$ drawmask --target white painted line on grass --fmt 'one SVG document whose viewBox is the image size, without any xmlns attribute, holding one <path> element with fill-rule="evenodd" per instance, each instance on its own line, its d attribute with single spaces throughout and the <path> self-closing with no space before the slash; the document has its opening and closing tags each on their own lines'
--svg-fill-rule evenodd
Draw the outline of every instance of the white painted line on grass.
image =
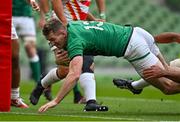
<svg viewBox="0 0 180 122">
<path fill-rule="evenodd" d="M 3 113 L 2 114 L 4 113 L 6 114 L 10 113 L 8 114 L 23 115 L 27 115 L 42 116 L 47 116 L 62 117 L 68 117 L 81 118 L 85 118 L 89 119 L 87 118 L 95 119 L 110 120 L 117 120 L 132 121 L 145 121 L 144 119 L 136 118 L 131 118 L 127 117 L 129 118 L 121 117 L 109 117 L 97 116 L 89 115 L 91 116 L 83 115 L 75 115 L 69 114 L 71 115 L 66 114 L 62 114 L 56 115 L 58 114 L 53 114 L 47 113 L 49 114 L 41 113 L 43 114 L 33 113 L 28 113 L 14 112 L 0 112 L 0 114 Z M 161 99 L 152 99 L 138 98 L 134 98 L 118 97 L 98 97 L 101 99 L 106 100 L 121 101 L 132 101 L 147 102 L 156 102 L 158 103 L 162 102 Z M 173 103 L 178 102 L 180 101 L 172 100 L 163 100 L 163 102 L 168 103 Z"/>
<path fill-rule="evenodd" d="M 118 97 L 98 97 L 103 99 L 106 100 L 111 100 L 115 101 L 113 100 L 119 101 L 117 100 L 122 101 L 128 101 L 126 100 L 131 101 L 147 102 L 155 102 L 159 103 L 157 102 L 162 102 L 161 99 L 150 99 L 146 98 L 148 99 L 142 98 L 132 98 Z M 170 103 L 178 102 L 179 104 L 179 101 L 173 100 L 164 100 L 163 98 L 163 102 Z"/>
<path fill-rule="evenodd" d="M 81 115 L 83 116 L 79 115 L 64 115 L 66 114 L 59 115 L 55 114 L 51 114 L 47 113 L 49 114 L 46 114 L 42 113 L 44 114 L 31 113 L 27 113 L 13 112 L 0 112 L 0 113 L 4 113 L 8 114 L 8 113 L 12 114 L 21 115 L 27 115 L 42 116 L 47 116 L 62 117 L 68 117 L 83 118 L 89 118 L 96 119 L 111 120 L 118 120 L 133 121 L 145 121 L 143 119 L 133 118 L 125 118 L 113 117 L 115 118 L 109 117 L 95 116 L 89 115 L 91 116 L 85 116 Z"/>
</svg>

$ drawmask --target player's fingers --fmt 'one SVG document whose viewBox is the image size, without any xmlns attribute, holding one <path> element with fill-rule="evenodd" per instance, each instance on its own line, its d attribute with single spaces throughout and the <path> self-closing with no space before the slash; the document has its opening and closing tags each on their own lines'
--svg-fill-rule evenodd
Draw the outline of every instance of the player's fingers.
<svg viewBox="0 0 180 122">
<path fill-rule="evenodd" d="M 143 74 L 144 75 L 148 75 L 146 76 L 151 75 L 153 74 L 153 71 L 149 70 L 147 70 L 145 71 L 144 69 Z"/>
<path fill-rule="evenodd" d="M 68 55 L 61 56 L 63 55 L 57 55 L 56 57 L 57 59 L 63 61 L 61 62 L 66 61 L 71 60 L 66 56 Z"/>
<path fill-rule="evenodd" d="M 41 113 L 44 107 L 45 106 L 41 106 L 38 111 Z"/>
<path fill-rule="evenodd" d="M 40 8 L 38 7 L 35 8 L 36 11 L 40 11 Z"/>
<path fill-rule="evenodd" d="M 47 106 L 43 107 L 43 108 L 41 112 L 45 112 L 48 108 L 48 106 Z"/>
<path fill-rule="evenodd" d="M 70 59 L 68 58 L 68 54 L 65 54 L 61 57 L 65 60 L 66 60 Z"/>
<path fill-rule="evenodd" d="M 62 56 L 66 56 L 67 58 L 68 54 L 67 52 L 62 52 L 60 53 Z"/>
<path fill-rule="evenodd" d="M 150 69 L 152 70 L 156 70 L 157 68 L 157 66 L 153 65 L 153 67 L 152 65 Z"/>
<path fill-rule="evenodd" d="M 146 79 L 151 79 L 155 77 L 152 76 L 145 76 Z"/>
<path fill-rule="evenodd" d="M 152 72 L 143 72 L 143 77 L 147 78 L 145 79 L 149 79 L 153 77 L 154 77 Z"/>
<path fill-rule="evenodd" d="M 145 75 L 149 75 L 153 74 L 153 71 L 151 70 L 147 70 L 145 71 L 144 69 L 143 74 Z"/>
<path fill-rule="evenodd" d="M 40 8 L 37 6 L 35 6 L 34 9 L 36 11 L 40 11 Z"/>
<path fill-rule="evenodd" d="M 41 10 L 40 9 L 38 4 L 33 2 L 32 5 L 33 9 L 37 11 Z"/>
<path fill-rule="evenodd" d="M 68 52 L 63 50 L 63 51 L 60 53 L 65 54 Z"/>
<path fill-rule="evenodd" d="M 43 112 L 47 111 L 49 107 L 47 104 L 47 107 L 46 105 L 42 111 Z"/>
<path fill-rule="evenodd" d="M 60 58 L 61 56 L 62 58 L 66 57 L 64 54 L 60 53 L 59 52 L 56 56 Z"/>
<path fill-rule="evenodd" d="M 36 6 L 32 6 L 33 8 L 33 10 L 38 11 L 39 9 L 40 8 Z"/>
<path fill-rule="evenodd" d="M 143 77 L 146 79 L 150 79 L 153 78 L 152 75 L 144 75 Z"/>
<path fill-rule="evenodd" d="M 40 107 L 38 111 L 40 113 L 42 113 L 43 107 Z"/>
<path fill-rule="evenodd" d="M 149 79 L 158 77 L 159 76 L 153 73 L 147 73 L 149 74 L 145 74 L 144 76 Z"/>
<path fill-rule="evenodd" d="M 65 56 L 68 58 L 68 54 L 66 52 Z"/>
<path fill-rule="evenodd" d="M 33 9 L 36 11 L 40 11 L 40 9 L 38 7 L 37 9 Z"/>
<path fill-rule="evenodd" d="M 56 56 L 59 57 L 63 57 L 65 55 L 62 53 L 57 53 Z"/>
<path fill-rule="evenodd" d="M 63 60 L 66 62 L 70 62 L 69 58 L 67 58 Z"/>
<path fill-rule="evenodd" d="M 151 71 L 152 70 L 151 66 L 150 68 L 147 68 L 142 71 Z"/>
<path fill-rule="evenodd" d="M 46 109 L 47 104 L 46 104 L 42 106 L 41 106 L 38 111 L 41 113 L 42 112 L 44 112 L 45 107 Z"/>
</svg>

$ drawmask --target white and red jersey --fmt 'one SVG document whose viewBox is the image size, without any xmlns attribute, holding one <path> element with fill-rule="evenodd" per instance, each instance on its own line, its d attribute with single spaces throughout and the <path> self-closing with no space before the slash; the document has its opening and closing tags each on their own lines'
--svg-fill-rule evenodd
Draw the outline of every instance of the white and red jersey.
<svg viewBox="0 0 180 122">
<path fill-rule="evenodd" d="M 90 7 L 91 0 L 62 0 L 64 8 L 64 13 L 68 21 L 77 20 L 86 20 L 89 9 L 89 5 Z"/>
<path fill-rule="evenodd" d="M 77 20 L 86 20 L 89 10 L 89 7 L 91 3 L 91 0 L 62 0 L 64 12 L 64 14 L 68 22 L 70 21 Z M 52 17 L 53 18 L 58 18 L 56 14 L 55 13 L 54 11 Z M 52 45 L 51 50 L 54 50 L 58 47 L 53 46 Z"/>
</svg>

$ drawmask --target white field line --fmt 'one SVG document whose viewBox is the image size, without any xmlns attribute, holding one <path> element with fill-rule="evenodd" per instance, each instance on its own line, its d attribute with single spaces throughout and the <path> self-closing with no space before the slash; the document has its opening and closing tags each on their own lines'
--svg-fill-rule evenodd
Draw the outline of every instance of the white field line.
<svg viewBox="0 0 180 122">
<path fill-rule="evenodd" d="M 47 116 L 62 117 L 68 117 L 83 118 L 89 118 L 96 119 L 111 120 L 119 120 L 134 121 L 145 121 L 143 119 L 133 118 L 125 118 L 113 117 L 115 118 L 109 117 L 95 116 L 89 115 L 91 116 L 76 115 L 68 115 L 64 114 L 60 115 L 54 114 L 48 114 L 50 113 L 46 114 L 42 114 L 32 113 L 28 113 L 14 112 L 0 112 L 0 114 L 3 113 L 9 114 L 7 113 L 11 114 L 22 115 L 27 115 L 42 116 Z"/>
<path fill-rule="evenodd" d="M 120 101 L 133 101 L 146 102 L 158 102 L 156 103 L 162 102 L 161 99 L 150 99 L 146 98 L 148 99 L 142 98 L 131 98 L 117 97 L 98 97 L 98 98 L 106 100 L 111 100 L 115 101 L 113 100 Z M 163 102 L 170 103 L 178 102 L 179 104 L 179 101 L 173 100 L 164 100 L 163 98 Z"/>
<path fill-rule="evenodd" d="M 50 113 L 46 114 L 30 113 L 12 112 L 0 112 L 0 114 L 4 113 L 8 114 L 8 113 L 12 114 L 23 115 L 28 115 L 41 116 L 39 115 L 46 116 L 62 117 L 68 117 L 83 118 L 91 118 L 96 119 L 111 120 L 119 120 L 134 121 L 144 121 L 146 120 L 135 118 L 131 118 L 115 117 L 107 117 L 99 116 L 95 116 L 89 115 L 91 116 L 77 115 L 70 115 L 66 114 L 68 115 L 64 114 L 60 115 L 54 114 L 48 114 Z M 155 99 L 150 99 L 136 98 L 132 98 L 116 97 L 99 97 L 100 99 L 118 101 L 128 101 L 126 100 L 132 101 L 147 102 L 157 102 L 157 103 L 161 102 L 161 100 Z M 180 101 L 170 100 L 163 100 L 163 102 L 169 103 L 178 102 Z"/>
</svg>

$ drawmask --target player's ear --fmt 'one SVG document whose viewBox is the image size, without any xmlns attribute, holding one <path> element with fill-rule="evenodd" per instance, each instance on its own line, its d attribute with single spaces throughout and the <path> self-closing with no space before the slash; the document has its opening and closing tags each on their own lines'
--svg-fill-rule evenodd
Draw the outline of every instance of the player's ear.
<svg viewBox="0 0 180 122">
<path fill-rule="evenodd" d="M 61 33 L 65 36 L 67 36 L 67 31 L 66 30 L 62 30 Z"/>
</svg>

